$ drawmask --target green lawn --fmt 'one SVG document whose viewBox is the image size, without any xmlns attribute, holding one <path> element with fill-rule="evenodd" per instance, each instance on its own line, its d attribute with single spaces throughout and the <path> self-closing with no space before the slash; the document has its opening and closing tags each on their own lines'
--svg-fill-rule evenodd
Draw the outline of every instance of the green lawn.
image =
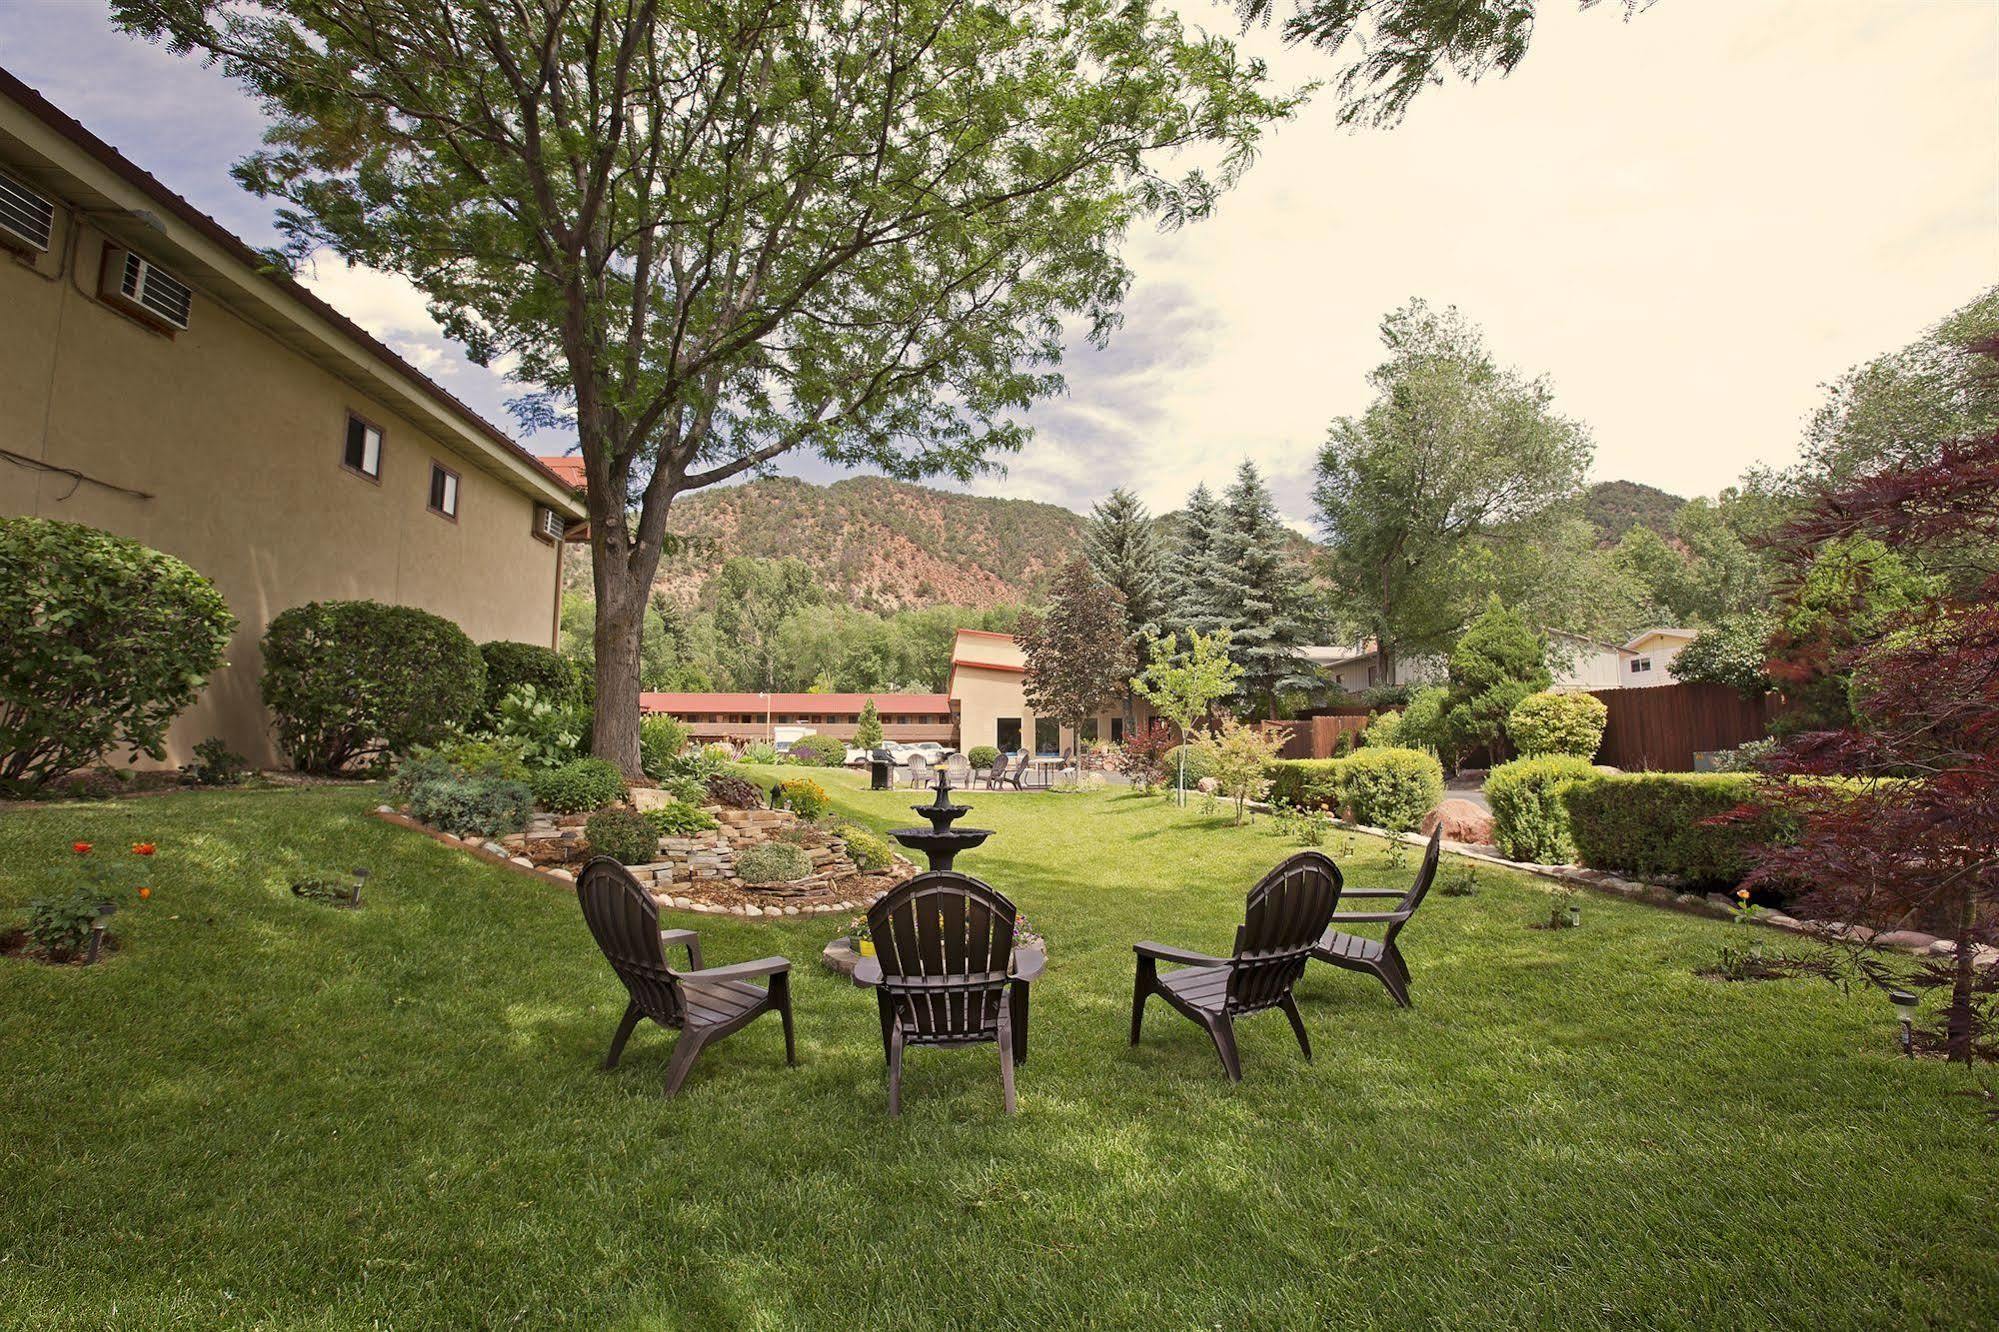
<svg viewBox="0 0 1999 1332">
<path fill-rule="evenodd" d="M 154 899 L 117 917 L 125 948 L 94 970 L 0 960 L 0 1322 L 17 1327 L 288 1325 L 734 1328 L 1503 1326 L 1988 1326 L 1999 1317 L 1999 1141 L 1957 1097 L 1958 1071 L 1895 1059 L 1886 1003 L 1809 981 L 1723 986 L 1691 975 L 1737 927 L 1592 897 L 1579 932 L 1527 930 L 1546 902 L 1532 882 L 1485 873 L 1474 898 L 1432 897 L 1405 937 L 1419 1008 L 1399 1012 L 1372 981 L 1315 965 L 1299 990 L 1319 1060 L 1306 1066 L 1279 1014 L 1242 1024 L 1245 1082 L 1231 1088 L 1203 1034 L 1156 1002 L 1140 1049 L 1125 1044 L 1134 938 L 1225 951 L 1247 887 L 1288 849 L 1277 838 L 1129 794 L 970 797 L 995 839 L 960 862 L 1016 899 L 1051 941 L 1016 1118 L 1000 1114 L 997 1060 L 988 1050 L 911 1053 L 902 1120 L 889 1121 L 873 1002 L 817 965 L 831 920 L 774 926 L 692 915 L 712 965 L 780 951 L 794 959 L 801 1066 L 787 1070 L 774 1019 L 710 1049 L 679 1101 L 659 1098 L 670 1037 L 642 1028 L 615 1074 L 595 1069 L 625 1001 L 566 894 L 365 816 L 379 795 L 353 789 L 194 794 L 0 814 L 0 916 L 15 916 L 71 840 L 158 842 Z M 371 906 L 352 914 L 294 900 L 291 876 L 368 864 Z M 911 793 L 871 794 L 833 779 L 840 805 L 885 827 L 906 822 Z M 1382 844 L 1362 839 L 1349 881 L 1382 883 Z"/>
</svg>

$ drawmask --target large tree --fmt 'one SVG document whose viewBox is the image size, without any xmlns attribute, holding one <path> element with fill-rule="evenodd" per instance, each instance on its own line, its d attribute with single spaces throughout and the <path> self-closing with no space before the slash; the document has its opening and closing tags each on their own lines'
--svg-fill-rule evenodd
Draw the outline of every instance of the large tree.
<svg viewBox="0 0 1999 1332">
<path fill-rule="evenodd" d="M 1051 590 L 1051 604 L 1046 613 L 1027 622 L 1020 639 L 1026 661 L 1025 696 L 1030 706 L 1079 732 L 1087 719 L 1120 704 L 1137 662 L 1121 593 L 1098 577 L 1085 557 L 1077 556 L 1060 571 Z"/>
<path fill-rule="evenodd" d="M 1355 635 L 1375 640 L 1390 684 L 1397 660 L 1408 653 L 1441 651 L 1453 640 L 1486 591 L 1470 562 L 1540 539 L 1552 523 L 1565 521 L 1582 487 L 1594 450 L 1586 428 L 1554 411 L 1546 379 L 1528 378 L 1495 362 L 1478 329 L 1451 307 L 1439 312 L 1417 299 L 1384 318 L 1380 333 L 1390 356 L 1369 377 L 1377 396 L 1364 415 L 1335 419 L 1319 458 L 1315 502 L 1326 537 L 1323 566 Z"/>
<path fill-rule="evenodd" d="M 1269 491 L 1254 463 L 1244 461 L 1222 501 L 1216 567 L 1231 635 L 1230 656 L 1242 669 L 1238 695 L 1250 715 L 1275 716 L 1280 693 L 1310 688 L 1317 682 L 1297 653 L 1310 639 L 1301 610 L 1306 573 L 1286 550 L 1288 533 L 1279 520 Z"/>
<path fill-rule="evenodd" d="M 1160 549 L 1154 522 L 1142 500 L 1121 486 L 1093 507 L 1085 528 L 1085 553 L 1097 576 L 1124 596 L 1126 618 L 1134 634 L 1149 636 L 1160 631 L 1165 613 Z"/>
<path fill-rule="evenodd" d="M 435 317 L 483 363 L 504 362 L 531 390 L 521 409 L 531 422 L 573 424 L 584 459 L 596 598 L 597 752 L 637 775 L 640 626 L 676 496 L 763 468 L 795 449 L 908 477 L 940 472 L 966 477 L 1025 437 L 1018 410 L 1061 384 L 1054 368 L 1072 328 L 1106 339 L 1130 279 L 1119 248 L 1130 224 L 1149 217 L 1171 224 L 1203 214 L 1250 159 L 1262 127 L 1292 104 L 1264 93 L 1264 71 L 1225 41 L 1123 0 L 983 6 L 940 0 L 875 5 L 779 0 L 727 5 L 663 5 L 654 0 L 438 0 L 114 0 L 124 27 L 214 59 L 257 96 L 272 119 L 267 148 L 238 165 L 242 183 L 289 206 L 278 217 L 293 259 L 320 250 L 406 276 L 429 296 Z"/>
<path fill-rule="evenodd" d="M 1223 518 L 1221 505 L 1204 482 L 1191 491 L 1184 509 L 1175 517 L 1172 540 L 1165 571 L 1166 629 L 1169 635 L 1179 632 L 1211 634 L 1228 627 L 1232 620 L 1227 612 L 1219 566 Z"/>
</svg>

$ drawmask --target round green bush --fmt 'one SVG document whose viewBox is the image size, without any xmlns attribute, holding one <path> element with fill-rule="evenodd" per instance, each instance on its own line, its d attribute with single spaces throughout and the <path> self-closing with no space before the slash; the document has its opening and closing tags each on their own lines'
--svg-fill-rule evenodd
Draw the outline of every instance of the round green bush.
<svg viewBox="0 0 1999 1332">
<path fill-rule="evenodd" d="M 1563 756 L 1591 759 L 1597 754 L 1607 722 L 1608 710 L 1604 703 L 1589 693 L 1577 691 L 1546 691 L 1528 696 L 1514 708 L 1507 722 L 1507 733 L 1524 757 Z"/>
<path fill-rule="evenodd" d="M 585 825 L 585 838 L 594 854 L 608 855 L 625 865 L 651 864 L 658 858 L 660 834 L 648 817 L 628 809 L 614 808 L 600 810 L 592 814 Z"/>
<path fill-rule="evenodd" d="M 770 841 L 755 845 L 738 854 L 735 859 L 735 874 L 745 883 L 755 885 L 789 882 L 809 875 L 812 870 L 811 860 L 803 848 L 780 841 Z"/>
<path fill-rule="evenodd" d="M 626 794 L 625 782 L 617 767 L 605 760 L 588 758 L 536 773 L 532 779 L 534 797 L 539 806 L 555 813 L 577 813 L 601 809 L 622 800 Z"/>
<path fill-rule="evenodd" d="M 39 518 L 0 518 L 0 786 L 27 790 L 82 766 L 123 745 L 156 759 L 162 756 L 165 731 L 218 667 L 236 621 L 211 583 L 182 561 L 134 542 L 83 525 Z"/>
<path fill-rule="evenodd" d="M 262 698 L 274 715 L 276 740 L 301 770 L 336 774 L 363 760 L 406 753 L 420 745 L 432 744 L 474 722 L 485 697 L 485 666 L 478 649 L 455 623 L 417 608 L 364 601 L 313 602 L 286 610 L 273 619 L 263 640 Z"/>
<path fill-rule="evenodd" d="M 891 863 L 891 848 L 885 839 L 869 830 L 856 827 L 843 830 L 840 835 L 844 843 L 848 857 L 861 872 L 877 873 L 887 869 Z"/>
<path fill-rule="evenodd" d="M 1196 746 L 1175 745 L 1166 751 L 1163 760 L 1167 781 L 1170 786 L 1178 780 L 1183 750 L 1185 758 L 1185 783 L 1190 790 L 1203 778 L 1213 775 L 1211 762 L 1204 751 Z"/>
<path fill-rule="evenodd" d="M 968 762 L 976 769 L 988 769 L 996 765 L 1002 757 L 1001 752 L 997 747 L 989 745 L 981 745 L 972 747 L 967 755 Z"/>
<path fill-rule="evenodd" d="M 675 801 L 647 811 L 645 815 L 660 837 L 681 837 L 717 828 L 720 824 L 714 817 L 696 806 L 680 801 Z"/>
<path fill-rule="evenodd" d="M 689 728 L 678 719 L 666 714 L 652 714 L 641 718 L 639 727 L 642 771 L 656 781 L 667 775 L 688 744 L 690 737 Z"/>
<path fill-rule="evenodd" d="M 417 780 L 409 790 L 408 801 L 411 816 L 429 825 L 462 837 L 495 837 L 524 829 L 532 812 L 533 796 L 527 784 L 494 776 L 446 776 Z"/>
<path fill-rule="evenodd" d="M 829 798 L 824 788 L 818 783 L 808 778 L 799 778 L 782 782 L 779 787 L 783 803 L 800 817 L 808 821 L 816 820 L 824 814 L 829 804 Z"/>
<path fill-rule="evenodd" d="M 498 715 L 501 701 L 511 689 L 520 684 L 533 684 L 540 697 L 559 702 L 577 702 L 579 694 L 578 677 L 573 663 L 549 647 L 513 641 L 497 640 L 482 644 L 479 649 L 486 671 L 483 717 L 489 721 Z"/>
<path fill-rule="evenodd" d="M 1361 742 L 1364 746 L 1374 748 L 1396 747 L 1401 741 L 1400 735 L 1402 715 L 1399 711 L 1391 709 L 1372 716 L 1363 730 Z"/>
<path fill-rule="evenodd" d="M 793 741 L 790 747 L 790 754 L 801 763 L 840 767 L 845 762 L 846 742 L 827 735 L 813 733 Z"/>
<path fill-rule="evenodd" d="M 1486 778 L 1484 793 L 1494 821 L 1494 845 L 1509 859 L 1542 864 L 1567 864 L 1576 859 L 1565 795 L 1574 787 L 1602 779 L 1586 759 L 1561 756 L 1519 759 L 1493 768 Z"/>
<path fill-rule="evenodd" d="M 1443 772 L 1438 758 L 1425 751 L 1395 747 L 1363 747 L 1339 761 L 1339 791 L 1354 822 L 1395 831 L 1416 829 L 1443 798 Z"/>
</svg>

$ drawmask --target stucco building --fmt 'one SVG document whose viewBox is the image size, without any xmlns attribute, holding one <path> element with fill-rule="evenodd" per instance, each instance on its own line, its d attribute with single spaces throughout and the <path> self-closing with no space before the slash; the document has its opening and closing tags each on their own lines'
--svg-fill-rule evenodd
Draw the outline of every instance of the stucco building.
<svg viewBox="0 0 1999 1332">
<path fill-rule="evenodd" d="M 763 692 L 645 692 L 639 697 L 642 714 L 667 714 L 686 724 L 694 741 L 771 742 L 796 739 L 813 732 L 853 742 L 866 703 L 874 702 L 885 739 L 910 743 L 933 741 L 950 748 L 955 745 L 956 728 L 953 702 L 946 694 Z"/>
<path fill-rule="evenodd" d="M 169 733 L 168 762 L 181 762 L 199 740 L 215 735 L 258 763 L 277 763 L 259 693 L 261 634 L 277 612 L 311 600 L 362 598 L 423 608 L 456 621 L 476 642 L 502 638 L 554 646 L 564 542 L 585 515 L 572 486 L 378 341 L 290 279 L 270 272 L 264 258 L 5 71 L 0 77 L 0 514 L 66 519 L 130 537 L 182 559 L 214 581 L 240 622 L 224 667 Z"/>
<path fill-rule="evenodd" d="M 1125 738 L 1126 714 L 1122 704 L 1085 721 L 1080 731 L 1038 714 L 1025 700 L 1026 656 L 1013 635 L 961 628 L 955 638 L 946 691 L 956 709 L 960 746 L 966 750 L 987 744 L 1011 754 L 1030 746 L 1039 754 L 1059 754 L 1099 739 L 1120 742 Z M 1155 714 L 1145 700 L 1133 698 L 1130 703 L 1134 724 L 1148 725 Z"/>
</svg>

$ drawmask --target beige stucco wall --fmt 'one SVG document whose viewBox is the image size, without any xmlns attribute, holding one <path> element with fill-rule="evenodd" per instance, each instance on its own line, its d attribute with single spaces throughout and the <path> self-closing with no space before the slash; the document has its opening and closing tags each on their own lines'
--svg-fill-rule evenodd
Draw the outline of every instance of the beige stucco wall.
<svg viewBox="0 0 1999 1332">
<path fill-rule="evenodd" d="M 964 751 L 982 745 L 997 745 L 998 721 L 1004 717 L 1021 717 L 1023 744 L 1033 746 L 1037 713 L 1025 700 L 1025 676 L 1021 671 L 991 668 L 1024 665 L 1026 656 L 1012 639 L 962 633 L 955 644 L 950 693 L 959 711 L 959 745 Z M 1096 719 L 1098 738 L 1110 738 L 1112 718 L 1124 716 L 1122 708 L 1106 710 Z M 1064 726 L 1059 729 L 1059 750 L 1068 751 L 1077 747 L 1075 728 Z M 1135 723 L 1143 725 L 1155 714 L 1141 698 L 1132 700 Z"/>
<path fill-rule="evenodd" d="M 196 289 L 189 329 L 170 338 L 95 300 L 104 238 L 84 224 L 69 273 L 59 275 L 66 235 L 34 265 L 0 255 L 0 447 L 153 496 L 146 500 L 0 461 L 0 515 L 33 514 L 101 527 L 177 556 L 214 580 L 241 623 L 228 652 L 229 664 L 171 731 L 168 762 L 183 762 L 194 744 L 213 734 L 259 763 L 277 763 L 258 693 L 260 636 L 278 611 L 313 599 L 362 598 L 421 607 L 452 619 L 477 641 L 501 638 L 553 645 L 558 550 L 531 535 L 533 500 Z M 374 421 L 385 431 L 379 485 L 340 466 L 349 410 Z M 456 523 L 427 511 L 432 459 L 460 474 L 460 514 Z"/>
</svg>

